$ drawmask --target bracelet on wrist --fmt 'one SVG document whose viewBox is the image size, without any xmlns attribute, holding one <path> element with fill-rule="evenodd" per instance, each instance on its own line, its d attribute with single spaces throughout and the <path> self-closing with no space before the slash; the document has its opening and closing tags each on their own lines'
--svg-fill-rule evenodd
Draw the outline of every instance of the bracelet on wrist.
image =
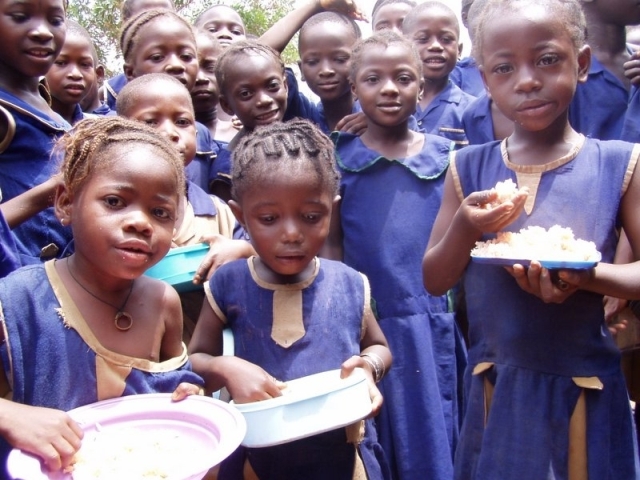
<svg viewBox="0 0 640 480">
<path fill-rule="evenodd" d="M 360 356 L 371 368 L 374 378 L 374 382 L 377 383 L 381 380 L 386 372 L 386 367 L 382 358 L 378 355 L 372 352 L 368 352 L 360 355 Z"/>
</svg>

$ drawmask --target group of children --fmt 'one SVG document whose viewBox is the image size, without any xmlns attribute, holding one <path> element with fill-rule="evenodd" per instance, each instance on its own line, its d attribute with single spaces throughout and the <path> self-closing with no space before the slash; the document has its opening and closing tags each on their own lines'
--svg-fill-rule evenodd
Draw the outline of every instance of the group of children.
<svg viewBox="0 0 640 480">
<path fill-rule="evenodd" d="M 363 368 L 368 380 L 373 417 L 360 424 L 274 447 L 238 450 L 210 476 L 222 479 L 344 478 L 395 479 L 637 479 L 640 475 L 635 428 L 617 348 L 605 322 L 603 296 L 640 300 L 640 278 L 635 252 L 640 251 L 640 182 L 635 175 L 640 146 L 619 140 L 638 141 L 634 106 L 638 60 L 624 43 L 625 23 L 640 22 L 640 7 L 629 0 L 497 0 L 464 1 L 462 17 L 473 38 L 473 59 L 461 59 L 460 30 L 454 11 L 437 1 L 379 0 L 372 11 L 373 35 L 363 39 L 357 22 L 363 13 L 349 0 L 307 0 L 253 41 L 236 11 L 222 4 L 208 8 L 191 25 L 168 1 L 124 0 L 121 42 L 124 73 L 97 88 L 104 74 L 88 33 L 67 17 L 63 0 L 0 0 L 0 187 L 0 336 L 0 436 L 3 458 L 12 446 L 36 454 L 50 471 L 70 467 L 81 444 L 82 430 L 64 411 L 104 399 L 149 392 L 173 393 L 174 400 L 225 387 L 236 403 L 279 397 L 288 380 L 328 370 Z M 570 226 L 578 237 L 595 242 L 603 260 L 592 269 L 550 271 L 536 262 L 504 268 L 473 263 L 469 254 L 476 242 L 531 225 L 548 226 Z M 171 249 L 204 242 L 211 246 L 193 281 L 204 286 L 195 296 L 178 295 L 172 288 L 143 274 Z M 279 54 L 297 31 L 301 75 L 320 102 L 309 101 Z M 516 196 L 496 205 L 495 183 L 510 178 L 521 187 Z M 466 343 L 455 319 L 463 297 L 469 328 Z M 234 332 L 234 356 L 222 356 L 223 328 Z"/>
</svg>

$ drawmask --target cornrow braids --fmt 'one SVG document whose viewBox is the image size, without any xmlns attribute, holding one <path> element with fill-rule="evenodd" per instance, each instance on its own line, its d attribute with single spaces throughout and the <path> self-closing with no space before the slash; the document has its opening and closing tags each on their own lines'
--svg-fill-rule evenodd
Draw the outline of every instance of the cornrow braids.
<svg viewBox="0 0 640 480">
<path fill-rule="evenodd" d="M 184 18 L 172 10 L 162 9 L 144 11 L 127 21 L 123 26 L 120 36 L 120 47 L 125 63 L 129 60 L 141 29 L 146 25 L 159 18 L 170 18 L 175 19 L 183 23 L 190 31 L 195 45 L 195 38 L 191 24 Z"/>
<path fill-rule="evenodd" d="M 257 128 L 241 140 L 232 153 L 232 196 L 237 202 L 249 188 L 257 188 L 266 179 L 283 172 L 290 176 L 297 176 L 311 170 L 315 173 L 320 187 L 335 196 L 338 192 L 340 177 L 336 167 L 334 146 L 328 137 L 309 121 L 302 119 L 295 119 L 287 122 L 278 122 Z"/>
<path fill-rule="evenodd" d="M 225 80 L 229 70 L 238 61 L 238 57 L 250 55 L 260 55 L 267 58 L 272 58 L 276 64 L 280 66 L 282 75 L 285 76 L 285 66 L 278 52 L 269 46 L 254 40 L 241 40 L 233 43 L 228 47 L 224 51 L 217 61 L 215 72 L 216 78 L 221 94 L 226 92 Z"/>
<path fill-rule="evenodd" d="M 114 157 L 106 153 L 112 148 L 123 147 L 127 144 L 135 143 L 159 151 L 159 156 L 174 167 L 178 189 L 177 193 L 184 194 L 185 182 L 183 162 L 176 148 L 155 130 L 140 122 L 129 120 L 119 116 L 106 116 L 106 117 L 86 119 L 76 124 L 73 129 L 61 137 L 56 143 L 54 155 L 64 157 L 61 167 L 64 182 L 69 191 L 74 194 L 81 188 L 95 170 L 109 164 Z"/>
</svg>

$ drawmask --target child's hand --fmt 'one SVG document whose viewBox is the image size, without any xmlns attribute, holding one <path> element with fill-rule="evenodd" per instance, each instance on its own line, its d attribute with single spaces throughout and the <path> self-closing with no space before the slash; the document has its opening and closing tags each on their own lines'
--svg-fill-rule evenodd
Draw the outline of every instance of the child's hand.
<svg viewBox="0 0 640 480">
<path fill-rule="evenodd" d="M 67 468 L 72 464 L 75 453 L 80 449 L 83 431 L 77 423 L 65 412 L 53 409 L 29 406 L 11 402 L 3 403 L 2 409 L 8 408 L 2 413 L 2 424 L 0 430 L 8 442 L 14 447 L 30 453 L 40 458 L 48 471 L 56 471 Z"/>
<path fill-rule="evenodd" d="M 528 195 L 528 189 L 522 187 L 516 195 L 509 200 L 489 208 L 486 207 L 496 201 L 498 194 L 494 189 L 471 193 L 462 203 L 460 207 L 460 211 L 469 224 L 478 231 L 484 233 L 489 233 L 501 231 L 519 217 L 521 213 Z"/>
<path fill-rule="evenodd" d="M 216 234 L 202 240 L 209 244 L 209 251 L 197 269 L 193 279 L 193 283 L 200 284 L 208 280 L 219 267 L 234 260 L 248 257 L 252 254 L 253 250 L 249 242 L 242 240 L 231 239 L 218 234 Z"/>
<path fill-rule="evenodd" d="M 320 0 L 320 3 L 323 9 L 329 11 L 334 11 L 343 14 L 356 20 L 368 21 L 365 14 L 363 13 L 353 0 Z"/>
<path fill-rule="evenodd" d="M 176 388 L 172 394 L 171 401 L 180 401 L 191 395 L 202 395 L 204 391 L 203 388 L 197 385 L 185 382 L 181 382 Z"/>
<path fill-rule="evenodd" d="M 345 116 L 336 124 L 335 129 L 337 131 L 348 133 L 360 136 L 367 130 L 367 122 L 365 114 L 362 112 L 357 112 Z"/>
<path fill-rule="evenodd" d="M 344 362 L 341 367 L 341 378 L 346 378 L 352 373 L 355 368 L 362 368 L 367 378 L 369 393 L 372 405 L 372 410 L 369 416 L 370 417 L 376 416 L 379 412 L 383 403 L 383 397 L 376 385 L 372 373 L 367 364 L 360 356 L 354 355 Z"/>
<path fill-rule="evenodd" d="M 521 265 L 516 265 L 506 268 L 515 279 L 520 287 L 527 292 L 533 294 L 541 299 L 546 303 L 562 303 L 571 295 L 591 279 L 592 274 L 592 270 L 579 270 L 563 269 L 552 272 L 547 269 L 542 267 L 538 261 L 532 261 L 528 269 Z"/>
<path fill-rule="evenodd" d="M 623 64 L 624 74 L 627 78 L 629 78 L 632 84 L 637 86 L 640 85 L 640 50 L 636 50 L 633 54 L 630 60 Z"/>
<path fill-rule="evenodd" d="M 282 394 L 281 390 L 287 387 L 285 383 L 276 379 L 260 367 L 250 362 L 234 357 L 232 361 L 233 365 L 229 370 L 225 376 L 227 378 L 226 385 L 232 399 L 237 403 L 247 403 L 264 400 L 281 396 Z"/>
</svg>

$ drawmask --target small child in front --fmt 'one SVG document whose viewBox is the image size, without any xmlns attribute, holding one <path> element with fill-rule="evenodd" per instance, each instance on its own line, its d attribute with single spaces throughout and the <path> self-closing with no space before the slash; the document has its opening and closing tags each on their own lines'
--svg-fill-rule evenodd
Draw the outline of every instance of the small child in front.
<svg viewBox="0 0 640 480">
<path fill-rule="evenodd" d="M 368 282 L 365 276 L 341 263 L 317 258 L 329 231 L 331 212 L 337 200 L 339 177 L 334 165 L 333 145 L 314 125 L 302 119 L 258 128 L 243 138 L 233 153 L 233 197 L 230 206 L 249 234 L 258 256 L 227 264 L 216 271 L 206 286 L 207 297 L 189 348 L 190 356 L 197 372 L 204 376 L 208 392 L 226 386 L 235 402 L 243 403 L 281 396 L 282 382 L 324 371 L 342 368 L 342 375 L 348 375 L 356 367 L 363 368 L 368 378 L 374 415 L 383 403 L 375 384 L 391 366 L 391 354 L 371 309 Z M 362 472 L 355 444 L 349 442 L 344 428 L 282 445 L 248 450 L 248 461 L 260 479 L 354 479 L 354 471 Z M 222 330 L 227 324 L 234 333 L 235 356 L 222 356 Z"/>
<path fill-rule="evenodd" d="M 640 264 L 612 264 L 621 226 L 634 252 L 640 252 L 640 219 L 636 213 L 640 195 L 640 177 L 637 172 L 640 146 L 619 141 L 603 141 L 587 138 L 575 131 L 568 120 L 568 110 L 579 82 L 587 80 L 591 51 L 585 44 L 585 19 L 578 0 L 489 0 L 481 15 L 475 40 L 477 58 L 490 96 L 502 112 L 514 122 L 514 132 L 503 141 L 467 147 L 456 153 L 446 177 L 444 197 L 423 261 L 424 284 L 429 292 L 440 295 L 463 277 L 469 324 L 469 364 L 465 378 L 466 405 L 459 446 L 455 458 L 456 480 L 623 479 L 640 479 L 634 427 L 625 380 L 620 367 L 620 352 L 606 326 L 602 296 L 640 299 Z M 571 228 L 576 237 L 594 242 L 603 259 L 594 269 L 549 271 L 533 260 L 528 268 L 518 263 L 507 267 L 484 265 L 470 260 L 470 252 L 476 241 L 494 238 L 497 231 L 517 232 L 528 225 L 549 228 L 556 224 Z M 483 207 L 497 200 L 496 183 L 510 178 L 523 188 L 511 199 L 489 209 Z"/>
<path fill-rule="evenodd" d="M 52 471 L 69 466 L 81 443 L 82 429 L 63 411 L 106 399 L 141 393 L 175 393 L 175 399 L 197 392 L 201 379 L 191 371 L 186 349 L 181 339 L 182 327 L 179 296 L 169 285 L 142 275 L 148 268 L 158 262 L 169 250 L 184 180 L 182 162 L 175 148 L 153 130 L 137 122 L 112 116 L 81 121 L 58 145 L 65 158 L 62 169 L 65 184 L 56 191 L 55 212 L 61 223 L 71 226 L 75 242 L 75 253 L 64 259 L 21 268 L 0 281 L 0 334 L 3 340 L 0 349 L 0 391 L 11 392 L 11 400 L 0 399 L 0 434 L 4 440 L 0 448 L 4 459 L 11 445 L 34 454 Z"/>
</svg>

